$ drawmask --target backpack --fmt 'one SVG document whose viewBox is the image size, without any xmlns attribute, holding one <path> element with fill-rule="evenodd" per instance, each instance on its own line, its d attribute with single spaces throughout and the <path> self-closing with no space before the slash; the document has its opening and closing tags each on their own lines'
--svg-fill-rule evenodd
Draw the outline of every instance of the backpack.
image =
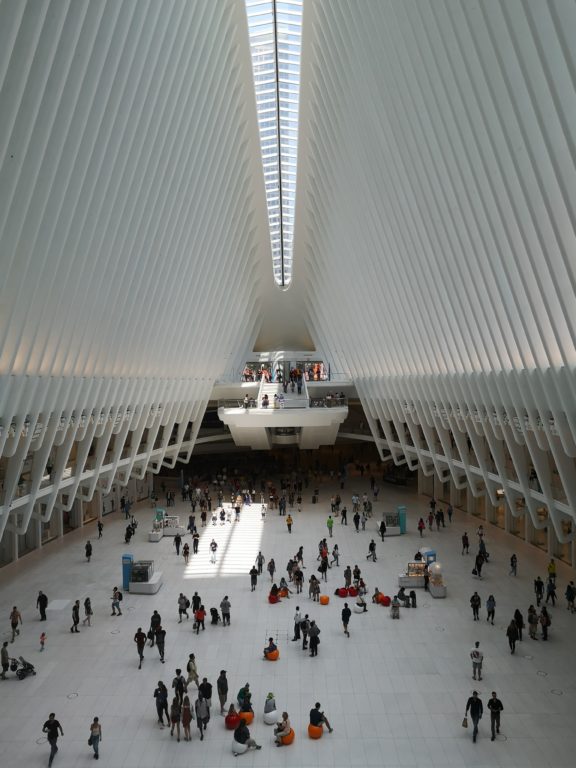
<svg viewBox="0 0 576 768">
<path fill-rule="evenodd" d="M 117 590 L 116 597 L 117 595 L 117 599 L 120 603 L 123 599 L 123 597 L 122 592 L 118 591 Z"/>
<path fill-rule="evenodd" d="M 185 604 L 186 609 L 190 608 L 190 600 L 188 599 L 186 599 Z"/>
<path fill-rule="evenodd" d="M 309 625 L 310 627 L 308 620 L 305 619 L 301 621 L 300 626 L 301 630 L 305 632 L 307 632 L 309 629 Z"/>
</svg>

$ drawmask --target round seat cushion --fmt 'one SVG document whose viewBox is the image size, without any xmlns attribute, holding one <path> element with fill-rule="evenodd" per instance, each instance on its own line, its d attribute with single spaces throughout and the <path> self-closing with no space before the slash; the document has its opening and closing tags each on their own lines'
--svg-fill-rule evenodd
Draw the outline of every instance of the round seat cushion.
<svg viewBox="0 0 576 768">
<path fill-rule="evenodd" d="M 321 595 L 320 598 L 320 604 L 323 605 L 328 605 L 329 603 L 329 596 L 327 595 Z"/>
<path fill-rule="evenodd" d="M 322 737 L 323 733 L 323 729 L 322 725 L 314 725 L 310 723 L 308 726 L 308 734 L 309 738 L 314 739 L 318 739 Z"/>
<path fill-rule="evenodd" d="M 349 590 L 346 588 L 339 588 L 338 593 L 339 597 L 343 598 L 348 596 Z"/>
<path fill-rule="evenodd" d="M 358 592 L 357 588 L 353 587 L 350 587 L 348 590 L 348 595 L 351 597 L 356 597 L 358 594 Z"/>
<path fill-rule="evenodd" d="M 274 661 L 278 660 L 279 656 L 279 650 L 277 649 L 271 652 L 270 652 L 265 655 L 265 658 L 270 661 Z"/>
<path fill-rule="evenodd" d="M 240 715 L 236 714 L 234 715 L 227 715 L 225 718 L 225 725 L 227 729 L 232 730 L 236 729 L 240 723 Z"/>
<path fill-rule="evenodd" d="M 248 748 L 247 744 L 241 744 L 234 739 L 232 743 L 232 751 L 234 755 L 237 755 L 245 753 L 248 749 Z"/>
<path fill-rule="evenodd" d="M 354 607 L 354 612 L 359 614 L 364 612 L 364 607 L 357 604 L 355 604 Z"/>
<path fill-rule="evenodd" d="M 286 598 L 288 595 L 288 590 L 286 589 L 281 589 L 278 594 L 279 597 L 282 598 Z"/>
<path fill-rule="evenodd" d="M 280 720 L 277 709 L 270 712 L 264 713 L 263 719 L 265 724 L 270 725 L 274 725 Z"/>
<path fill-rule="evenodd" d="M 391 603 L 391 599 L 390 597 L 386 595 L 380 594 L 379 599 L 380 604 L 384 606 L 385 607 L 389 607 Z"/>
<path fill-rule="evenodd" d="M 241 718 L 245 720 L 246 725 L 250 725 L 252 722 L 254 718 L 254 712 L 250 711 L 243 711 L 239 713 Z"/>
<path fill-rule="evenodd" d="M 268 602 L 271 604 L 275 604 L 279 602 L 279 597 L 275 595 L 269 594 L 268 598 Z"/>
<path fill-rule="evenodd" d="M 281 741 L 283 745 L 289 745 L 293 743 L 295 736 L 294 728 L 293 730 L 291 727 L 290 733 L 286 735 L 281 737 Z"/>
</svg>

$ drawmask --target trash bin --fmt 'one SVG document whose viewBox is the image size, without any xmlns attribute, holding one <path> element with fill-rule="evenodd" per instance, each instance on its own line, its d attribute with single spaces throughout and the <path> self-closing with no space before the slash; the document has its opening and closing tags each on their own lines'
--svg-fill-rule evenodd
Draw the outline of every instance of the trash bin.
<svg viewBox="0 0 576 768">
<path fill-rule="evenodd" d="M 397 511 L 399 519 L 400 533 L 405 535 L 406 530 L 407 506 L 402 505 L 397 506 Z"/>
<path fill-rule="evenodd" d="M 123 590 L 127 592 L 129 589 L 129 584 L 131 580 L 131 576 L 133 561 L 134 559 L 132 554 L 127 553 L 122 555 L 122 576 Z"/>
</svg>

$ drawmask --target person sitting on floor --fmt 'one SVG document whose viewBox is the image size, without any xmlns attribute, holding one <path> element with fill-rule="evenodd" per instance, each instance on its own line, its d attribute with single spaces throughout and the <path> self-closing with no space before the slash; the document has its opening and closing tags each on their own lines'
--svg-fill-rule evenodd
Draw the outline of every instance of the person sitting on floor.
<svg viewBox="0 0 576 768">
<path fill-rule="evenodd" d="M 268 646 L 265 647 L 263 652 L 265 659 L 271 653 L 277 650 L 277 646 L 276 645 L 273 641 L 273 637 L 270 637 L 268 642 Z"/>
</svg>

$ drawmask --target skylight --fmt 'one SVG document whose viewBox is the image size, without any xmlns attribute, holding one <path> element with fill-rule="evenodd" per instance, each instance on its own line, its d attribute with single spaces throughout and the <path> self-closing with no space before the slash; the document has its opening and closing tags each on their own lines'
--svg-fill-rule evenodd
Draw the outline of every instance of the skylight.
<svg viewBox="0 0 576 768">
<path fill-rule="evenodd" d="M 284 287 L 289 284 L 292 276 L 293 231 L 295 200 L 298 124 L 302 6 L 304 0 L 245 0 L 247 11 L 259 124 L 270 229 L 274 276 L 278 285 Z"/>
</svg>

